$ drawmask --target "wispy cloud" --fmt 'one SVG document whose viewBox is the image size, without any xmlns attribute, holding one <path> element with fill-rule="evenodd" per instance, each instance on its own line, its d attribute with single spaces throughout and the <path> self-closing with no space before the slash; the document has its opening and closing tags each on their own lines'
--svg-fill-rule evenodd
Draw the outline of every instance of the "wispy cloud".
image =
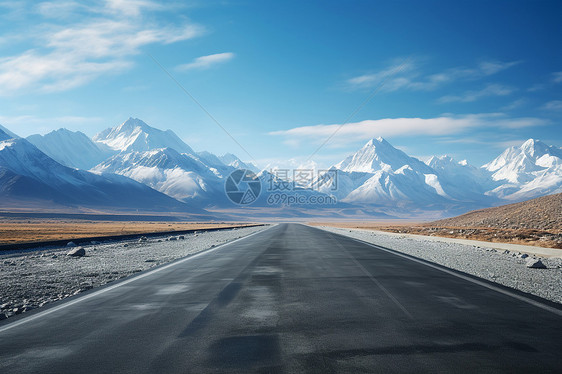
<svg viewBox="0 0 562 374">
<path fill-rule="evenodd" d="M 555 111 L 561 111 L 562 109 L 562 100 L 553 100 L 546 103 L 542 106 L 542 109 L 550 110 Z"/>
<path fill-rule="evenodd" d="M 553 75 L 553 79 L 552 79 L 554 83 L 562 83 L 562 71 L 560 72 L 554 72 Z"/>
<path fill-rule="evenodd" d="M 340 146 L 357 141 L 361 141 L 379 136 L 387 137 L 392 136 L 410 136 L 421 135 L 440 136 L 457 134 L 470 129 L 481 128 L 494 128 L 511 129 L 543 125 L 548 123 L 543 119 L 529 117 L 509 118 L 499 113 L 491 113 L 489 114 L 476 114 L 460 116 L 444 116 L 432 118 L 390 118 L 374 120 L 367 120 L 343 125 L 339 131 L 338 136 L 333 139 L 333 143 Z M 288 130 L 269 132 L 270 135 L 285 137 L 285 144 L 297 146 L 307 143 L 317 143 L 334 133 L 340 124 L 320 125 L 296 127 Z"/>
<path fill-rule="evenodd" d="M 447 95 L 440 98 L 438 102 L 442 103 L 457 102 L 473 102 L 482 98 L 493 96 L 506 96 L 511 94 L 515 89 L 502 85 L 498 84 L 489 84 L 482 89 L 478 91 L 467 91 L 460 95 Z"/>
<path fill-rule="evenodd" d="M 103 5 L 87 7 L 71 1 L 61 3 L 47 2 L 38 4 L 35 9 L 48 20 L 28 30 L 24 44 L 42 46 L 27 49 L 16 55 L 0 57 L 0 83 L 2 95 L 10 95 L 28 89 L 40 92 L 64 91 L 87 83 L 103 74 L 119 72 L 132 67 L 134 63 L 133 56 L 139 54 L 144 46 L 152 44 L 169 44 L 193 38 L 202 34 L 204 30 L 201 26 L 189 23 L 183 23 L 178 25 L 162 24 L 146 20 L 142 11 L 163 8 L 159 3 L 137 0 L 108 0 Z M 59 12 L 77 16 L 63 26 L 51 23 L 48 19 Z"/>
<path fill-rule="evenodd" d="M 349 79 L 345 82 L 349 88 L 367 88 L 372 87 L 378 84 L 387 77 L 389 78 L 384 88 L 387 91 L 395 91 L 401 89 L 428 91 L 436 89 L 444 85 L 460 80 L 471 80 L 478 79 L 493 75 L 510 68 L 520 63 L 520 61 L 503 62 L 494 60 L 481 62 L 473 67 L 456 67 L 433 73 L 424 73 L 420 62 L 415 60 L 408 63 L 401 69 L 396 69 L 399 63 L 394 63 L 387 67 L 379 71 L 361 75 Z"/>
<path fill-rule="evenodd" d="M 224 52 L 226 53 L 221 53 L 203 56 L 196 58 L 192 62 L 185 64 L 180 65 L 175 68 L 179 71 L 184 71 L 194 69 L 206 69 L 214 65 L 228 61 L 234 58 L 235 54 L 230 52 Z"/>
<path fill-rule="evenodd" d="M 527 100 L 522 98 L 521 99 L 517 99 L 510 103 L 511 104 L 506 105 L 501 108 L 501 111 L 510 111 L 519 108 L 527 103 Z"/>
</svg>

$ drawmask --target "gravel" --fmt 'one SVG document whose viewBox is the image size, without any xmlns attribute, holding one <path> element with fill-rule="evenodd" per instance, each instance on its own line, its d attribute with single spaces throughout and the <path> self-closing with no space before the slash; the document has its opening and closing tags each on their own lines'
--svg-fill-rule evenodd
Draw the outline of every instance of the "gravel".
<svg viewBox="0 0 562 374">
<path fill-rule="evenodd" d="M 536 256 L 523 257 L 521 253 L 463 244 L 443 242 L 421 238 L 414 238 L 358 229 L 346 229 L 330 227 L 321 227 L 322 229 L 351 237 L 375 244 L 457 270 L 559 303 L 562 303 L 562 258 L 540 258 Z M 527 261 L 539 260 L 546 268 L 527 268 Z"/>
<path fill-rule="evenodd" d="M 105 284 L 204 250 L 262 230 L 265 226 L 221 230 L 208 232 L 204 231 L 178 236 L 166 236 L 119 241 L 96 242 L 76 248 L 69 252 L 71 245 L 38 250 L 12 251 L 0 252 L 0 320 L 13 316 L 80 293 Z M 81 249 L 85 251 L 85 256 L 71 256 L 66 254 Z"/>
</svg>

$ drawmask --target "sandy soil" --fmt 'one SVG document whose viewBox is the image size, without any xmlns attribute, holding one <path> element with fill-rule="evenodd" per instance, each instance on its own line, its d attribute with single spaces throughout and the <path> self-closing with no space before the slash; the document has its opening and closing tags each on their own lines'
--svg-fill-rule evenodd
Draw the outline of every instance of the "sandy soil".
<svg viewBox="0 0 562 374">
<path fill-rule="evenodd" d="M 147 233 L 199 229 L 234 227 L 244 227 L 249 223 L 213 223 L 183 222 L 141 222 L 99 221 L 31 218 L 20 219 L 14 218 L 0 218 L 0 244 L 5 244 L 46 241 L 89 237 Z"/>
</svg>

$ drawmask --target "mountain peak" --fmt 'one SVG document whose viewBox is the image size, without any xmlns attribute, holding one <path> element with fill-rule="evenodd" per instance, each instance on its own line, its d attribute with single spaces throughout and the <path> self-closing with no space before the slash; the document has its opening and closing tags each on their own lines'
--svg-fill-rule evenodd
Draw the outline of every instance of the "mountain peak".
<svg viewBox="0 0 562 374">
<path fill-rule="evenodd" d="M 427 165 L 416 159 L 409 156 L 402 151 L 394 147 L 381 137 L 370 139 L 360 150 L 358 150 L 355 154 L 351 155 L 334 167 L 347 172 L 375 172 L 379 170 L 390 170 L 397 171 L 405 165 L 409 165 L 414 168 L 426 171 L 430 171 Z"/>
<path fill-rule="evenodd" d="M 137 118 L 129 117 L 129 119 L 127 120 L 118 127 L 120 131 L 128 131 L 133 130 L 138 127 L 145 131 L 152 129 L 152 128 L 143 121 Z"/>
<path fill-rule="evenodd" d="M 187 153 L 194 154 L 193 150 L 176 135 L 173 131 L 169 130 L 163 131 L 150 126 L 140 119 L 130 117 L 127 121 L 113 128 L 109 128 L 96 135 L 93 139 L 95 142 L 104 144 L 115 151 L 128 152 L 134 151 L 141 152 L 161 148 L 171 148 L 180 153 Z"/>
<path fill-rule="evenodd" d="M 519 149 L 524 152 L 532 156 L 537 156 L 535 155 L 541 156 L 550 152 L 550 147 L 541 141 L 536 139 L 530 138 L 521 145 Z"/>
<path fill-rule="evenodd" d="M 370 146 L 375 146 L 383 144 L 386 145 L 390 145 L 385 139 L 379 136 L 380 137 L 373 138 L 368 141 L 365 145 L 365 147 Z"/>
</svg>

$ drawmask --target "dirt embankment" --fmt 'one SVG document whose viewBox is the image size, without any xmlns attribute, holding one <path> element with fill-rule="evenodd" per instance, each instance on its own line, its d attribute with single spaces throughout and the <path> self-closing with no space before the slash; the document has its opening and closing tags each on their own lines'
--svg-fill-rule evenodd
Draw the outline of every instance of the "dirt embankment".
<svg viewBox="0 0 562 374">
<path fill-rule="evenodd" d="M 473 211 L 459 216 L 428 223 L 409 224 L 357 223 L 327 224 L 329 226 L 367 229 L 432 236 L 436 236 L 518 244 L 562 249 L 562 194 L 554 194 L 518 203 Z"/>
</svg>

